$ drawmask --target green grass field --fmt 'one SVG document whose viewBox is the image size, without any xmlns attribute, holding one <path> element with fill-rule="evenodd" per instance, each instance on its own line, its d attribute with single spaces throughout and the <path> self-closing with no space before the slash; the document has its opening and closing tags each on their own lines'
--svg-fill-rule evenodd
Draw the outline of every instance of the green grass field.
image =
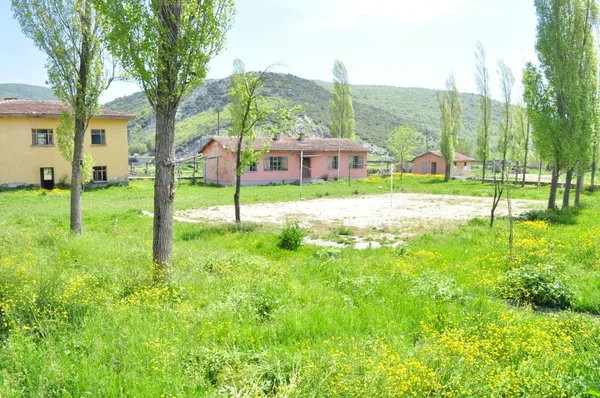
<svg viewBox="0 0 600 398">
<path fill-rule="evenodd" d="M 322 397 L 457 396 L 539 397 L 584 396 L 588 390 L 600 390 L 600 220 L 599 196 L 585 193 L 581 210 L 532 216 L 532 221 L 516 222 L 513 252 L 509 253 L 509 222 L 502 218 L 492 230 L 486 220 L 474 220 L 449 231 L 423 234 L 398 247 L 362 251 L 304 246 L 297 251 L 281 250 L 277 245 L 279 231 L 249 224 L 236 229 L 225 225 L 175 224 L 174 270 L 169 285 L 154 285 L 151 261 L 152 219 L 140 215 L 142 210 L 152 211 L 152 181 L 136 181 L 129 186 L 92 190 L 84 193 L 84 236 L 73 237 L 68 233 L 69 191 L 28 189 L 0 191 L 0 396 L 100 397 L 297 396 Z M 404 191 L 485 196 L 493 194 L 493 186 L 472 181 L 443 183 L 439 178 L 405 175 L 403 181 L 396 177 L 395 189 Z M 183 183 L 177 190 L 176 209 L 231 204 L 234 190 Z M 303 187 L 306 198 L 351 196 L 382 192 L 376 176 L 360 182 L 341 181 Z M 300 195 L 298 186 L 243 187 L 242 204 L 294 200 Z M 515 198 L 547 199 L 547 188 L 514 188 Z M 550 304 L 534 309 L 530 301 Z M 380 181 L 387 189 L 390 180 Z"/>
</svg>

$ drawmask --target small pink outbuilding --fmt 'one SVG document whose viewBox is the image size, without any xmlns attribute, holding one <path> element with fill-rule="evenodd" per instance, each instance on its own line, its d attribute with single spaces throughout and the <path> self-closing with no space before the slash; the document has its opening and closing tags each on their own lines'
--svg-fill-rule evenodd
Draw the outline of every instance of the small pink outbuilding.
<svg viewBox="0 0 600 398">
<path fill-rule="evenodd" d="M 288 184 L 299 182 L 301 175 L 303 182 L 307 183 L 320 179 L 332 179 L 338 177 L 338 166 L 340 166 L 339 177 L 356 179 L 365 178 L 367 174 L 367 148 L 348 139 L 322 138 L 305 138 L 301 134 L 299 138 L 277 138 L 257 137 L 253 143 L 253 150 L 260 151 L 268 145 L 269 149 L 257 163 L 247 168 L 241 178 L 242 185 Z M 204 180 L 206 184 L 233 185 L 235 181 L 235 144 L 237 137 L 217 136 L 208 141 L 201 149 L 204 166 Z"/>
<path fill-rule="evenodd" d="M 431 151 L 416 157 L 413 161 L 413 174 L 440 174 L 444 175 L 445 173 L 446 164 L 442 156 L 440 151 Z M 467 177 L 471 176 L 471 169 L 472 163 L 475 159 L 459 153 L 455 152 L 453 163 L 451 170 L 451 176 L 462 176 Z"/>
</svg>

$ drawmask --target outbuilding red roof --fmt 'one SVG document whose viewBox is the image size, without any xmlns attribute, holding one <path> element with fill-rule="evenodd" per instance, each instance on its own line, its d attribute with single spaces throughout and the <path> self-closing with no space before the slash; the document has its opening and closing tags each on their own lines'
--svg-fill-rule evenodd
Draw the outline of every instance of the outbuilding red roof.
<svg viewBox="0 0 600 398">
<path fill-rule="evenodd" d="M 360 144 L 348 139 L 328 138 L 307 138 L 301 141 L 295 138 L 286 137 L 275 140 L 268 137 L 257 137 L 253 143 L 253 149 L 258 151 L 263 149 L 268 144 L 270 151 L 289 151 L 298 152 L 302 150 L 312 152 L 338 152 L 338 150 L 342 152 L 368 152 L 369 149 Z M 231 150 L 235 150 L 236 141 L 236 137 L 224 136 L 216 136 L 209 141 L 201 149 L 201 151 L 213 141 L 217 142 L 225 148 Z M 246 148 L 244 143 L 243 148 Z"/>
<path fill-rule="evenodd" d="M 453 161 L 475 161 L 475 159 L 465 155 L 455 152 Z M 443 158 L 441 152 L 442 151 L 430 151 L 416 157 L 415 159 L 419 158 L 430 153 L 437 156 L 441 158 Z"/>
<path fill-rule="evenodd" d="M 70 110 L 69 106 L 59 101 L 44 101 L 22 100 L 5 100 L 0 102 L 0 117 L 18 116 L 29 117 L 60 117 L 63 110 Z M 99 115 L 94 117 L 98 118 L 129 119 L 134 119 L 133 115 L 121 112 L 103 109 L 101 109 Z"/>
</svg>

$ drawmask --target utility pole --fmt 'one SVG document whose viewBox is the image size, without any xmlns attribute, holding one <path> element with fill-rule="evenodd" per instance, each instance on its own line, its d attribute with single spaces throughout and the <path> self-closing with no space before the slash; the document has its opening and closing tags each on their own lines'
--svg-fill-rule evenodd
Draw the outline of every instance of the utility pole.
<svg viewBox="0 0 600 398">
<path fill-rule="evenodd" d="M 426 146 L 426 152 L 429 152 L 429 135 L 428 130 L 427 128 L 425 132 Z"/>
</svg>

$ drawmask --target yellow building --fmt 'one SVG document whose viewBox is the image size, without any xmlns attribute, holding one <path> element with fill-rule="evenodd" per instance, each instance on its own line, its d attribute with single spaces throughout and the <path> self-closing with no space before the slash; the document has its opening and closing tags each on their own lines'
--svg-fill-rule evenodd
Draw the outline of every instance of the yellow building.
<svg viewBox="0 0 600 398">
<path fill-rule="evenodd" d="M 0 102 L 0 186 L 38 185 L 49 189 L 59 182 L 70 182 L 71 165 L 62 158 L 57 146 L 56 131 L 64 104 L 57 101 L 32 101 L 8 99 Z M 85 154 L 91 155 L 95 164 L 93 179 L 94 184 L 119 183 L 128 183 L 127 123 L 134 116 L 120 112 L 101 110 L 100 114 L 91 120 L 85 136 Z"/>
</svg>

